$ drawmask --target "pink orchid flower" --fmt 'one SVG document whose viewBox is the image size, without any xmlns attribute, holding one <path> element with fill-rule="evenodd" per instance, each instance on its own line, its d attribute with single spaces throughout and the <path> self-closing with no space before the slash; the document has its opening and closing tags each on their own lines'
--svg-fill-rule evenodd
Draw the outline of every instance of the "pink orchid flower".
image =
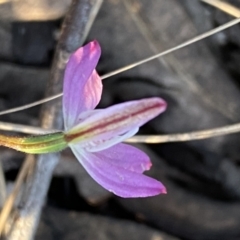
<svg viewBox="0 0 240 240">
<path fill-rule="evenodd" d="M 71 55 L 65 71 L 63 95 L 63 113 L 65 128 L 65 139 L 78 160 L 95 181 L 108 190 L 119 196 L 126 198 L 152 196 L 166 192 L 165 187 L 158 181 L 142 174 L 143 172 L 150 169 L 151 163 L 148 156 L 140 150 L 130 145 L 119 143 L 136 134 L 140 126 L 144 124 L 161 113 L 166 109 L 166 105 L 165 101 L 159 98 L 151 98 L 128 102 L 112 106 L 105 109 L 94 109 L 100 101 L 102 92 L 102 81 L 95 69 L 101 54 L 101 50 L 97 41 L 93 41 L 81 48 Z"/>
</svg>

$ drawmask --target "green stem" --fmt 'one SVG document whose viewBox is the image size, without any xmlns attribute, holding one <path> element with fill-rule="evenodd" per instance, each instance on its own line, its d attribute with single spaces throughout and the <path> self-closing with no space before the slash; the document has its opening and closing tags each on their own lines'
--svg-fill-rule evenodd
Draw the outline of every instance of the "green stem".
<svg viewBox="0 0 240 240">
<path fill-rule="evenodd" d="M 10 136 L 0 135 L 0 145 L 3 146 L 11 148 L 22 152 L 34 154 L 40 154 L 45 153 L 56 152 L 60 151 L 64 149 L 68 146 L 66 141 L 64 137 L 64 133 L 62 132 L 56 132 L 58 133 L 53 133 L 49 134 L 36 136 L 26 137 L 14 137 Z"/>
</svg>

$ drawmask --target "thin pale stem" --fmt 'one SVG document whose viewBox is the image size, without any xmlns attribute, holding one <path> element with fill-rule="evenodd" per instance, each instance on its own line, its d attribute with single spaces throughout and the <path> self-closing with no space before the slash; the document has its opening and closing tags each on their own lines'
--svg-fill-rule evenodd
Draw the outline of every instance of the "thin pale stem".
<svg viewBox="0 0 240 240">
<path fill-rule="evenodd" d="M 223 135 L 231 134 L 240 132 L 240 123 L 230 125 L 216 128 L 214 128 L 200 131 L 196 131 L 185 133 L 170 134 L 164 135 L 137 135 L 126 140 L 124 141 L 126 142 L 137 143 L 146 143 L 153 144 L 171 142 L 175 142 L 188 141 L 204 139 L 218 136 Z M 21 128 L 18 127 L 20 126 L 16 124 L 6 123 L 11 127 L 12 131 L 28 133 L 29 134 L 34 134 L 37 130 L 39 134 L 45 134 L 47 130 L 39 128 L 34 129 L 34 127 L 28 128 L 28 126 L 22 125 L 24 131 L 21 131 Z M 1 125 L 5 125 L 3 124 L 5 123 L 1 122 L 0 127 L 1 130 Z M 24 130 L 28 129 L 29 131 L 27 132 Z M 15 125 L 17 125 L 16 129 Z M 55 129 L 54 132 L 56 131 Z"/>
<path fill-rule="evenodd" d="M 185 42 L 177 46 L 160 53 L 157 54 L 145 59 L 129 65 L 127 66 L 111 72 L 100 77 L 103 79 L 105 79 L 113 76 L 131 69 L 158 58 L 166 55 L 180 49 L 185 47 L 189 45 L 197 42 L 212 35 L 222 31 L 226 29 L 235 25 L 240 22 L 240 18 L 239 18 L 231 21 L 216 28 L 204 33 Z"/>
<path fill-rule="evenodd" d="M 105 79 L 124 72 L 131 69 L 153 60 L 161 57 L 192 44 L 197 42 L 212 35 L 222 31 L 235 25 L 239 23 L 240 21 L 240 17 L 229 22 L 209 31 L 204 33 L 185 42 L 177 46 L 160 53 L 157 54 L 145 59 L 134 63 L 116 70 L 102 76 L 100 78 Z M 3 115 L 15 112 L 20 111 L 39 105 L 60 97 L 64 94 L 63 93 L 59 93 L 57 94 L 52 96 L 35 102 L 18 107 L 10 109 L 3 111 L 0 112 L 0 115 Z"/>
<path fill-rule="evenodd" d="M 236 133 L 240 132 L 240 123 L 239 123 L 231 125 L 217 128 L 215 128 L 206 130 L 190 132 L 186 133 L 171 134 L 163 135 L 138 135 L 133 137 L 126 140 L 126 142 L 137 143 L 142 143 L 155 144 L 159 143 L 176 142 L 180 142 L 196 140 L 205 139 L 222 135 Z"/>
<path fill-rule="evenodd" d="M 6 110 L 0 112 L 0 115 L 4 115 L 15 112 L 22 111 L 26 109 L 28 109 L 35 106 L 40 105 L 47 102 L 51 101 L 60 97 L 63 96 L 63 93 L 59 93 L 59 94 L 54 95 L 50 97 L 45 98 L 38 101 L 32 102 L 32 103 L 21 106 L 14 108 Z"/>
<path fill-rule="evenodd" d="M 201 1 L 206 3 L 217 8 L 222 11 L 228 13 L 228 14 L 233 16 L 237 18 L 239 18 L 240 16 L 240 9 L 239 9 L 236 7 L 226 2 L 221 1 L 217 0 L 201 0 Z"/>
<path fill-rule="evenodd" d="M 28 134 L 32 134 L 36 135 L 41 134 L 45 134 L 55 132 L 57 132 L 57 130 L 47 130 L 40 127 L 36 127 L 25 125 L 20 124 L 16 124 L 5 122 L 1 122 L 0 120 L 0 130 L 8 131 L 13 132 L 19 132 Z"/>
</svg>

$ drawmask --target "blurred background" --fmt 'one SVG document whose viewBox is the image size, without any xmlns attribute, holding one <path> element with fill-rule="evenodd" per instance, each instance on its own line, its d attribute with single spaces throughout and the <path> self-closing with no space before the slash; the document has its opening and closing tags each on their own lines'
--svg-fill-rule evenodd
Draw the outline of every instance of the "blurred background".
<svg viewBox="0 0 240 240">
<path fill-rule="evenodd" d="M 153 163 L 152 168 L 147 174 L 163 182 L 169 194 L 143 199 L 122 199 L 105 190 L 91 179 L 75 158 L 69 149 L 62 152 L 60 161 L 54 171 L 46 201 L 43 208 L 35 239 L 40 240 L 95 240 L 123 240 L 235 240 L 240 239 L 240 134 L 235 134 L 204 140 L 187 142 L 150 145 L 142 144 L 136 145 L 149 155 Z M 140 134 L 162 134 L 192 131 L 217 127 L 240 122 L 240 26 L 236 26 L 166 56 L 105 80 L 103 96 L 99 107 L 103 108 L 120 102 L 154 96 L 163 97 L 168 103 L 168 108 L 166 112 L 142 127 Z M 220 25 L 235 18 L 198 0 L 104 0 L 86 41 L 97 39 L 102 47 L 102 55 L 97 69 L 101 75 L 177 45 L 197 35 Z M 47 82 L 50 76 L 50 70 L 63 19 L 71 3 L 69 0 L 0 0 L 0 110 L 4 110 L 43 98 Z M 0 148 L 0 158 L 5 176 L 8 192 L 11 189 L 25 155 L 10 149 Z M 39 126 L 40 106 L 0 117 L 1 121 Z M 234 6 L 240 9 L 240 0 L 227 0 Z"/>
</svg>

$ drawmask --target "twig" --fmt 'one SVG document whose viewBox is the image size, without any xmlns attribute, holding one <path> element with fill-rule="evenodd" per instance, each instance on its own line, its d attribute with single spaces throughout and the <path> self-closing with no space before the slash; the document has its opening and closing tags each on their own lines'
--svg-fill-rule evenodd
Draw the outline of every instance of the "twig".
<svg viewBox="0 0 240 240">
<path fill-rule="evenodd" d="M 174 47 L 145 59 L 141 60 L 137 62 L 121 68 L 113 71 L 104 75 L 100 78 L 105 79 L 111 77 L 118 74 L 136 67 L 153 60 L 161 57 L 192 44 L 215 34 L 233 26 L 239 23 L 240 22 L 240 18 L 238 18 L 224 24 L 216 28 L 202 34 Z M 55 99 L 60 97 L 64 94 L 59 92 L 56 94 L 51 96 L 35 102 L 21 106 L 14 108 L 2 111 L 0 111 L 0 115 L 3 115 L 15 112 L 20 111 L 39 105 Z M 64 65 L 64 63 L 68 57 L 68 54 L 62 52 L 62 61 Z"/>
<path fill-rule="evenodd" d="M 240 16 L 240 9 L 239 9 L 236 7 L 226 2 L 221 1 L 217 0 L 201 0 L 201 1 L 213 6 L 237 18 L 239 18 Z"/>
<path fill-rule="evenodd" d="M 69 55 L 79 47 L 81 46 L 90 28 L 101 5 L 102 0 L 73 0 L 72 4 L 63 24 L 60 40 L 56 52 L 51 73 L 51 78 L 47 90 L 47 96 L 54 95 L 62 90 L 63 72 L 64 74 L 65 65 Z M 33 172 L 31 177 L 31 181 L 28 182 L 26 187 L 28 191 L 24 197 L 22 207 L 19 212 L 19 217 L 14 222 L 13 228 L 8 234 L 8 240 L 28 240 L 33 238 L 39 219 L 42 208 L 50 182 L 53 170 L 58 162 L 58 154 L 46 154 L 35 158 Z M 42 127 L 47 129 L 58 128 L 58 129 L 62 128 L 62 123 L 61 102 L 47 103 L 43 108 L 41 117 Z"/>
</svg>

